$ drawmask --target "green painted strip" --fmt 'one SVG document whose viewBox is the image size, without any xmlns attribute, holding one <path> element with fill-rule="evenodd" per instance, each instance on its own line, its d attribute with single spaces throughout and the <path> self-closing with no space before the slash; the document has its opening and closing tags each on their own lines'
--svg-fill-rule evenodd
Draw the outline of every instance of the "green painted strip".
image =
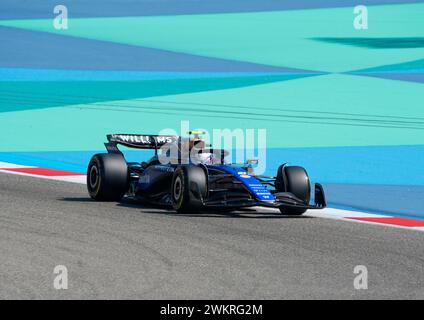
<svg viewBox="0 0 424 320">
<path fill-rule="evenodd" d="M 384 37 L 374 38 L 352 37 L 319 37 L 311 39 L 314 40 L 337 44 L 354 46 L 373 49 L 393 49 L 416 48 L 424 48 L 424 37 Z"/>
<path fill-rule="evenodd" d="M 364 69 L 360 70 L 356 70 L 355 72 L 389 72 L 393 71 L 404 72 L 417 71 L 424 70 L 424 59 L 419 59 L 421 60 L 409 61 L 404 63 L 396 64 L 384 65 L 373 68 Z"/>
<path fill-rule="evenodd" d="M 171 128 L 180 132 L 180 120 L 189 120 L 192 128 L 204 128 L 208 130 L 230 128 L 267 128 L 267 147 L 363 146 L 368 145 L 401 145 L 420 144 L 424 139 L 424 94 L 422 84 L 348 75 L 326 75 L 238 88 L 173 95 L 152 98 L 136 99 L 80 104 L 63 107 L 0 113 L 0 151 L 18 151 L 95 150 L 101 148 L 106 134 L 113 132 L 156 133 L 165 128 Z"/>
<path fill-rule="evenodd" d="M 79 104 L 88 104 L 103 101 L 120 100 L 178 94 L 195 92 L 236 88 L 278 81 L 282 81 L 311 76 L 310 74 L 284 74 L 282 75 L 252 76 L 246 77 L 218 78 L 192 79 L 175 79 L 144 81 L 68 81 L 61 82 L 41 81 L 28 82 L 24 81 L 16 82 L 1 82 L 0 89 L 0 112 L 6 112 L 36 109 Z"/>
</svg>

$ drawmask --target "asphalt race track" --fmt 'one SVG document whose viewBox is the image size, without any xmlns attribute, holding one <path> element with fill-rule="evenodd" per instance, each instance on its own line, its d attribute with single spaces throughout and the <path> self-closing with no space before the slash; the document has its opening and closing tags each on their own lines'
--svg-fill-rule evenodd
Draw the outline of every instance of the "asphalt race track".
<svg viewBox="0 0 424 320">
<path fill-rule="evenodd" d="M 323 298 L 328 299 L 404 298 L 424 299 L 424 281 L 421 232 L 318 218 L 287 217 L 275 214 L 246 211 L 235 214 L 215 214 L 177 215 L 171 211 L 145 207 L 131 203 L 99 203 L 89 200 L 84 185 L 0 173 L 0 243 L 0 255 L 2 259 L 0 266 L 0 298 L 15 299 L 129 298 L 134 299 L 278 299 Z M 53 270 L 56 265 L 65 265 L 68 269 L 69 289 L 56 291 L 53 286 Z M 355 265 L 365 265 L 368 269 L 368 290 L 355 290 L 353 286 Z"/>
</svg>

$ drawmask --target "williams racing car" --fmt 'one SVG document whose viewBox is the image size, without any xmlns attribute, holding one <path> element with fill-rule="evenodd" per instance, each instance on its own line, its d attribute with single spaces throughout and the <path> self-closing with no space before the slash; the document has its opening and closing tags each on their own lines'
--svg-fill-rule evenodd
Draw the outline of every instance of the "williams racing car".
<svg viewBox="0 0 424 320">
<path fill-rule="evenodd" d="M 263 176 L 253 174 L 257 160 L 250 160 L 242 164 L 232 164 L 225 161 L 229 151 L 221 149 L 214 149 L 200 138 L 201 132 L 191 131 L 188 138 L 158 135 L 118 134 L 107 135 L 108 142 L 104 144 L 108 152 L 94 155 L 88 165 L 87 178 L 87 186 L 90 197 L 99 201 L 119 201 L 125 197 L 153 204 L 171 207 L 180 213 L 197 212 L 211 208 L 218 210 L 235 210 L 246 207 L 259 206 L 277 208 L 285 215 L 300 215 L 309 209 L 320 209 L 326 207 L 324 191 L 321 185 L 316 183 L 314 187 L 314 204 L 310 204 L 311 190 L 309 178 L 304 168 L 297 166 L 280 165 L 275 176 Z M 154 149 L 154 156 L 146 162 L 127 162 L 122 152 L 118 149 L 118 145 L 140 149 Z"/>
</svg>

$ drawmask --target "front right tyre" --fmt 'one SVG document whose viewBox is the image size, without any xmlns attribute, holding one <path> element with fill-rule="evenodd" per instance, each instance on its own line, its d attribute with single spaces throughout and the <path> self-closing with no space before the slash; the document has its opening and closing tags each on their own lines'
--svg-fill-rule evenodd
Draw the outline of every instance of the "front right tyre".
<svg viewBox="0 0 424 320">
<path fill-rule="evenodd" d="M 203 202 L 207 195 L 207 177 L 205 171 L 199 166 L 190 165 L 188 166 L 180 166 L 174 171 L 171 189 L 171 193 L 173 208 L 179 213 L 190 213 L 202 208 Z"/>
</svg>

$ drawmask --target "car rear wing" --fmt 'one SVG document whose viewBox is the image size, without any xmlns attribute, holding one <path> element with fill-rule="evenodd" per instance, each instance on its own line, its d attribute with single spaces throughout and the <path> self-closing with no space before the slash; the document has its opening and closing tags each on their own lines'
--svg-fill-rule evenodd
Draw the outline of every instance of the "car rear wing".
<svg viewBox="0 0 424 320">
<path fill-rule="evenodd" d="M 128 134 L 108 134 L 107 137 L 108 143 L 105 143 L 106 148 L 109 152 L 113 153 L 120 152 L 117 147 L 118 144 L 131 148 L 142 149 L 152 149 L 156 151 L 161 147 L 166 144 L 175 142 L 179 137 L 175 136 L 167 135 L 150 135 Z"/>
</svg>

